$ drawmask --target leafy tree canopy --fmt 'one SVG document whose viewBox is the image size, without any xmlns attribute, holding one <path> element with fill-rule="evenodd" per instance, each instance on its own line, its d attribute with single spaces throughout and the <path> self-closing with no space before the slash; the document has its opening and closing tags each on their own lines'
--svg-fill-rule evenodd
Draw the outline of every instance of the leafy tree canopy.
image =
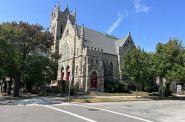
<svg viewBox="0 0 185 122">
<path fill-rule="evenodd" d="M 53 37 L 48 30 L 37 24 L 31 24 L 24 22 L 9 22 L 5 23 L 0 24 L 0 68 L 1 66 L 0 73 L 0 77 L 7 76 L 11 77 L 14 79 L 15 83 L 15 87 L 14 92 L 15 96 L 19 96 L 18 92 L 19 90 L 20 82 L 24 83 L 29 82 L 35 83 L 36 82 L 45 82 L 53 78 L 52 73 L 54 69 L 52 69 L 57 67 L 53 65 L 52 66 L 52 62 L 48 57 L 49 55 L 49 51 L 53 43 Z"/>
</svg>

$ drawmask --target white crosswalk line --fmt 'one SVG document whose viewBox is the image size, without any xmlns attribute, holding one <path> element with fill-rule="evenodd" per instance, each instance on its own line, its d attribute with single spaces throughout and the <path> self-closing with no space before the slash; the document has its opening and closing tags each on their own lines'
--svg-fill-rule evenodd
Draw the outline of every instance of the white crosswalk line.
<svg viewBox="0 0 185 122">
<path fill-rule="evenodd" d="M 106 109 L 96 107 L 84 105 L 76 104 L 70 103 L 73 105 L 83 107 L 89 108 L 96 109 L 104 111 L 115 114 L 127 117 L 139 120 L 146 122 L 153 122 L 153 121 L 145 119 L 138 117 L 130 115 L 117 112 Z"/>
<path fill-rule="evenodd" d="M 97 122 L 97 121 L 90 119 L 86 117 L 81 116 L 71 112 L 60 109 L 46 105 L 41 105 L 44 107 L 52 109 L 58 111 L 65 113 L 78 118 L 89 122 Z"/>
</svg>

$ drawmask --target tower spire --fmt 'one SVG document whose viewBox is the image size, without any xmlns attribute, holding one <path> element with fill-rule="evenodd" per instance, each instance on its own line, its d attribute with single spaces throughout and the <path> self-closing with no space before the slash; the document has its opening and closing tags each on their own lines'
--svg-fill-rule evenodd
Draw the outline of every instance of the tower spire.
<svg viewBox="0 0 185 122">
<path fill-rule="evenodd" d="M 81 31 L 80 35 L 83 40 L 84 38 L 84 25 L 82 25 L 81 30 Z"/>
<path fill-rule="evenodd" d="M 60 10 L 60 0 L 58 2 L 58 4 L 57 9 Z"/>
<path fill-rule="evenodd" d="M 57 20 L 59 20 L 60 14 L 60 1 L 58 1 L 58 4 L 56 8 Z"/>
<path fill-rule="evenodd" d="M 68 0 L 66 0 L 66 8 L 68 8 Z"/>
<path fill-rule="evenodd" d="M 76 22 L 76 8 L 75 7 L 73 14 Z"/>
</svg>

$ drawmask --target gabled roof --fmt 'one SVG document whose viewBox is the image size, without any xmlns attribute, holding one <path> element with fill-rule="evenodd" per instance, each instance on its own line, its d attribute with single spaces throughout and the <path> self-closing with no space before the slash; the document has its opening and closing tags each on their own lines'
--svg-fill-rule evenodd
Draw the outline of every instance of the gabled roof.
<svg viewBox="0 0 185 122">
<path fill-rule="evenodd" d="M 115 44 L 116 47 L 120 47 L 124 46 L 124 45 L 128 39 L 129 40 L 132 41 L 130 42 L 134 44 L 131 36 L 130 31 L 127 36 L 125 37 L 127 38 L 123 38 L 116 41 Z"/>
<path fill-rule="evenodd" d="M 100 48 L 98 49 L 103 49 L 103 52 L 106 53 L 110 54 L 117 55 L 118 51 L 117 53 L 117 48 L 123 46 L 123 45 L 125 42 L 126 38 L 120 39 L 114 36 L 107 34 L 95 31 L 95 30 L 90 29 L 86 27 L 84 27 L 85 37 L 85 43 L 84 41 L 85 46 L 87 46 L 91 48 L 92 47 L 97 49 Z M 78 25 L 77 27 L 78 31 L 78 35 L 80 35 L 81 29 L 83 27 Z"/>
</svg>

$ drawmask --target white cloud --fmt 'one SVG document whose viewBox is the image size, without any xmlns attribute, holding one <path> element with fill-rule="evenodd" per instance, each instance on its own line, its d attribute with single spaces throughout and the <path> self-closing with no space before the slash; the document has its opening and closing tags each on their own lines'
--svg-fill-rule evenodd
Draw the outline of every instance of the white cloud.
<svg viewBox="0 0 185 122">
<path fill-rule="evenodd" d="M 118 16 L 116 20 L 109 28 L 107 32 L 109 34 L 111 34 L 117 27 L 121 22 L 123 19 L 123 15 L 120 13 L 122 12 L 118 12 L 117 14 Z M 127 14 L 129 13 L 127 12 L 126 10 Z"/>
<path fill-rule="evenodd" d="M 134 0 L 134 6 L 136 10 L 136 13 L 147 13 L 149 10 L 150 8 L 151 7 L 144 4 L 141 3 L 141 0 Z"/>
</svg>

